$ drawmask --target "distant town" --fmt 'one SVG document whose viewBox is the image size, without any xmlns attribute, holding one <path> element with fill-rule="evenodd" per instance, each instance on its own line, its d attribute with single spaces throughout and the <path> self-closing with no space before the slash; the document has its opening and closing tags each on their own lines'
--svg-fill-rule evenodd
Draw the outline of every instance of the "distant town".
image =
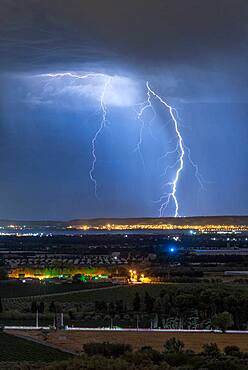
<svg viewBox="0 0 248 370">
<path fill-rule="evenodd" d="M 104 220 L 93 220 L 84 225 L 80 221 L 63 223 L 49 222 L 16 222 L 11 224 L 6 221 L 0 222 L 2 230 L 0 236 L 0 253 L 2 264 L 6 270 L 9 278 L 25 280 L 29 279 L 69 281 L 80 281 L 122 283 L 137 283 L 166 281 L 176 279 L 177 271 L 188 269 L 195 271 L 204 279 L 210 276 L 209 265 L 214 273 L 221 272 L 226 278 L 231 262 L 234 263 L 233 269 L 237 271 L 238 261 L 248 257 L 248 234 L 247 217 L 222 217 L 200 218 L 190 218 L 174 219 L 174 224 L 156 220 L 152 224 L 150 219 L 140 222 L 136 219 L 120 221 L 105 224 Z M 162 276 L 158 272 L 161 266 L 168 266 Z M 169 277 L 168 271 L 175 270 Z M 131 271 L 138 271 L 134 275 Z"/>
</svg>

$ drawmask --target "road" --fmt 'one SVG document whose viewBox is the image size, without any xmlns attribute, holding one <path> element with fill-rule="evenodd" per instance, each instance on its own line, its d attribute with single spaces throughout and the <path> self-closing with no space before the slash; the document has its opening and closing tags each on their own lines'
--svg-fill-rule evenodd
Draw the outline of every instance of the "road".
<svg viewBox="0 0 248 370">
<path fill-rule="evenodd" d="M 95 327 L 97 328 L 89 327 L 71 327 L 65 326 L 65 331 L 104 331 L 111 332 L 109 331 L 118 332 L 152 332 L 150 333 L 156 332 L 187 333 L 222 333 L 222 331 L 217 329 L 213 330 L 207 329 L 166 329 L 134 328 L 122 328 L 118 327 L 114 328 L 104 327 Z M 38 326 L 40 327 L 32 326 L 4 326 L 4 330 L 33 330 L 31 331 L 39 330 L 48 330 L 51 328 L 48 326 Z M 228 330 L 224 332 L 227 334 L 248 334 L 248 330 Z"/>
</svg>

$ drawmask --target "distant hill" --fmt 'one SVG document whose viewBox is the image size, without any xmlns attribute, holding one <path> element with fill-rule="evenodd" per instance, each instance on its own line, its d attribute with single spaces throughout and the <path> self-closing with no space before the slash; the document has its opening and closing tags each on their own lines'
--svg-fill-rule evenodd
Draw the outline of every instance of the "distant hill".
<svg viewBox="0 0 248 370">
<path fill-rule="evenodd" d="M 69 225 L 90 225 L 94 226 L 110 224 L 120 224 L 118 225 L 127 224 L 158 224 L 171 224 L 176 226 L 185 225 L 204 225 L 208 224 L 217 225 L 248 225 L 248 216 L 205 216 L 203 217 L 176 217 L 150 218 L 111 218 L 105 219 L 101 218 L 95 219 L 78 219 L 69 221 Z"/>
<path fill-rule="evenodd" d="M 194 217 L 180 217 L 176 218 L 172 217 L 154 218 L 106 218 L 84 219 L 77 219 L 66 221 L 33 221 L 11 220 L 0 220 L 0 226 L 5 227 L 11 225 L 21 226 L 25 226 L 33 228 L 42 228 L 46 227 L 55 228 L 64 228 L 70 226 L 74 226 L 85 225 L 95 227 L 110 224 L 120 225 L 124 225 L 128 224 L 130 225 L 141 224 L 145 225 L 148 224 L 158 225 L 163 224 L 169 224 L 177 226 L 184 225 L 192 225 L 192 227 L 196 225 L 232 225 L 236 226 L 239 225 L 243 225 L 248 226 L 248 216 L 199 216 Z"/>
</svg>

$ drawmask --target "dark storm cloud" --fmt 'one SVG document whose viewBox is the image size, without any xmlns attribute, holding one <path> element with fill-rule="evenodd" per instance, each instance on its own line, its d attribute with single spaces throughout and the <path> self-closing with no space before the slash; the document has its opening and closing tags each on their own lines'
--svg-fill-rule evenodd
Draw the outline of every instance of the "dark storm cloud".
<svg viewBox="0 0 248 370">
<path fill-rule="evenodd" d="M 248 5 L 246 0 L 130 0 L 121 1 L 111 0 L 91 0 L 87 1 L 77 0 L 2 0 L 0 5 L 1 37 L 0 41 L 1 49 L 1 63 L 2 69 L 15 68 L 23 68 L 32 65 L 33 68 L 52 64 L 69 63 L 73 64 L 82 63 L 95 63 L 99 61 L 122 63 L 142 67 L 182 64 L 187 65 L 205 65 L 226 57 L 237 59 L 244 64 L 247 60 L 247 27 Z"/>
</svg>

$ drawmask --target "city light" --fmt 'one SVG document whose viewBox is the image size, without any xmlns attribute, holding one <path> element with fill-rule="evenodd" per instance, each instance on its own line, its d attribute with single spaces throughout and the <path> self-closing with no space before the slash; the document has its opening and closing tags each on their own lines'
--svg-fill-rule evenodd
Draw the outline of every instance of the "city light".
<svg viewBox="0 0 248 370">
<path fill-rule="evenodd" d="M 99 226 L 91 225 L 71 225 L 67 226 L 67 229 L 81 230 L 85 231 L 92 230 L 109 230 L 107 231 L 116 230 L 124 231 L 127 230 L 189 230 L 190 235 L 195 235 L 197 231 L 201 233 L 210 232 L 216 232 L 220 231 L 228 233 L 229 232 L 239 232 L 248 231 L 248 226 L 246 225 L 218 224 L 194 225 L 194 231 L 192 231 L 192 225 L 188 224 L 184 224 L 179 222 L 177 224 L 173 224 L 160 222 L 161 223 L 148 223 L 126 224 L 117 224 L 97 225 Z"/>
</svg>

